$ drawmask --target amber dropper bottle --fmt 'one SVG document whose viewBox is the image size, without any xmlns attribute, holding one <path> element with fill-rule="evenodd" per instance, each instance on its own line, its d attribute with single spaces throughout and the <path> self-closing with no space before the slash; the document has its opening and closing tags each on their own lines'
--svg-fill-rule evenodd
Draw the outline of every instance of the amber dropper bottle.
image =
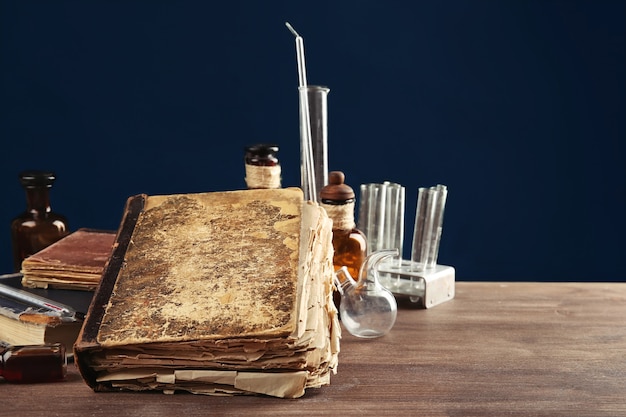
<svg viewBox="0 0 626 417">
<path fill-rule="evenodd" d="M 43 249 L 67 235 L 69 231 L 67 219 L 62 215 L 51 210 L 49 192 L 56 177 L 54 173 L 43 171 L 26 171 L 19 174 L 21 184 L 25 190 L 27 205 L 26 210 L 11 221 L 11 235 L 13 248 L 14 268 L 16 272 L 20 271 L 22 261 L 27 257 Z"/>
<path fill-rule="evenodd" d="M 12 346 L 0 341 L 0 376 L 4 378 L 7 382 L 20 383 L 51 382 L 61 380 L 66 377 L 67 369 L 66 349 L 63 344 L 58 343 L 33 346 Z"/>
<path fill-rule="evenodd" d="M 328 178 L 329 183 L 320 191 L 321 205 L 333 222 L 332 233 L 333 233 L 332 242 L 334 250 L 333 263 L 335 271 L 345 266 L 353 277 L 359 277 L 359 270 L 367 255 L 367 240 L 363 232 L 356 228 L 354 219 L 355 203 L 356 198 L 353 189 L 345 183 L 345 174 L 340 171 L 331 171 Z M 339 307 L 340 297 L 337 292 L 334 297 L 336 306 Z"/>
</svg>

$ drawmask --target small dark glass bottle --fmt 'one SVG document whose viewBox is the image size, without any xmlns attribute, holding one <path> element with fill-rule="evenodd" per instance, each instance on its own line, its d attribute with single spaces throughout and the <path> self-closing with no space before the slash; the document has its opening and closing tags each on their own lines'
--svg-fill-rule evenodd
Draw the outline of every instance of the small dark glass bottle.
<svg viewBox="0 0 626 417">
<path fill-rule="evenodd" d="M 355 194 L 352 188 L 344 183 L 345 175 L 339 171 L 329 172 L 329 184 L 322 188 L 320 193 L 321 205 L 327 212 L 333 223 L 332 234 L 333 232 L 332 242 L 334 250 L 333 263 L 335 271 L 346 265 L 351 276 L 357 279 L 359 275 L 359 270 L 367 255 L 367 239 L 363 232 L 357 229 L 354 221 L 355 199 Z M 335 303 L 338 308 L 340 296 L 336 293 L 334 297 Z"/>
<path fill-rule="evenodd" d="M 276 155 L 279 149 L 277 145 L 269 144 L 258 144 L 245 148 L 245 161 L 246 183 L 248 189 L 268 189 L 281 188 L 281 167 L 278 159 Z"/>
<path fill-rule="evenodd" d="M 0 342 L 0 374 L 7 382 L 22 383 L 49 382 L 61 380 L 65 378 L 67 373 L 67 367 L 66 350 L 63 344 L 58 343 L 35 346 L 13 346 Z"/>
<path fill-rule="evenodd" d="M 20 271 L 22 260 L 57 241 L 69 233 L 68 222 L 64 216 L 52 211 L 50 205 L 49 191 L 56 177 L 54 173 L 43 171 L 27 171 L 20 173 L 19 178 L 26 193 L 27 208 L 24 212 L 11 221 L 11 234 L 13 250 L 14 267 L 15 271 Z"/>
</svg>

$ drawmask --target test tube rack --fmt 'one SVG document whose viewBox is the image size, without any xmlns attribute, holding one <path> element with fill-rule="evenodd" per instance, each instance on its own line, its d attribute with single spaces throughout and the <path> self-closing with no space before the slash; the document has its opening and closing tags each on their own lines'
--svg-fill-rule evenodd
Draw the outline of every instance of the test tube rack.
<svg viewBox="0 0 626 417">
<path fill-rule="evenodd" d="M 380 283 L 396 296 L 408 296 L 411 302 L 420 303 L 423 308 L 430 308 L 452 299 L 455 294 L 455 271 L 454 267 L 437 264 L 437 259 L 443 224 L 443 214 L 447 196 L 447 186 L 439 184 L 433 187 L 418 189 L 418 201 L 415 222 L 411 260 L 396 259 L 380 264 L 378 269 Z"/>
<path fill-rule="evenodd" d="M 401 261 L 395 260 L 381 263 L 378 268 L 380 284 L 390 291 L 397 297 L 408 297 L 412 303 L 417 303 L 421 307 L 428 309 L 455 298 L 455 267 L 436 264 L 434 267 L 426 269 L 411 261 L 402 259 Z"/>
</svg>

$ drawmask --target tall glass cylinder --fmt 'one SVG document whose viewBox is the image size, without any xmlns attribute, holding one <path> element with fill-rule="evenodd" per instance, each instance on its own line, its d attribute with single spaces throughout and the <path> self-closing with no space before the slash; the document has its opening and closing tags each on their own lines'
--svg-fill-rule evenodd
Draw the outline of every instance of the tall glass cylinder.
<svg viewBox="0 0 626 417">
<path fill-rule="evenodd" d="M 319 193 L 322 188 L 328 184 L 328 114 L 327 97 L 330 89 L 323 86 L 308 85 L 307 92 L 312 152 L 313 173 L 314 187 L 304 186 L 305 189 L 316 190 L 316 197 L 319 198 Z M 301 152 L 303 172 L 302 171 L 303 184 L 309 180 L 308 173 L 303 171 L 307 165 L 305 149 L 301 149 Z M 300 119 L 301 126 L 305 124 L 302 113 Z"/>
</svg>

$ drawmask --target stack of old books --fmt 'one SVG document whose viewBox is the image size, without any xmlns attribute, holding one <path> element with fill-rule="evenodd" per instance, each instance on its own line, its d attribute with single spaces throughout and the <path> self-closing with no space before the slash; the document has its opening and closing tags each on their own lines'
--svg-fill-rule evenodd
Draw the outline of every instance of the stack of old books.
<svg viewBox="0 0 626 417">
<path fill-rule="evenodd" d="M 307 388 L 329 385 L 331 373 L 336 372 L 340 330 L 332 297 L 332 223 L 322 208 L 312 202 L 304 202 L 300 189 L 277 189 L 155 196 L 138 195 L 128 200 L 113 252 L 96 293 L 75 348 L 78 366 L 87 383 L 96 391 L 137 390 L 159 390 L 169 394 L 180 390 L 202 394 L 261 394 L 291 398 L 302 396 Z"/>
<path fill-rule="evenodd" d="M 0 277 L 0 340 L 16 345 L 27 345 L 59 342 L 64 344 L 69 354 L 82 326 L 82 318 L 86 312 L 112 250 L 115 239 L 115 232 L 82 228 L 72 233 L 44 249 L 25 259 L 22 263 L 22 274 L 12 274 Z"/>
<path fill-rule="evenodd" d="M 115 235 L 114 231 L 107 231 L 83 228 L 72 233 L 42 250 L 26 258 L 22 263 L 22 271 L 23 275 L 22 286 L 29 288 L 50 288 L 94 291 L 97 286 L 103 273 L 104 267 L 112 251 Z"/>
</svg>

